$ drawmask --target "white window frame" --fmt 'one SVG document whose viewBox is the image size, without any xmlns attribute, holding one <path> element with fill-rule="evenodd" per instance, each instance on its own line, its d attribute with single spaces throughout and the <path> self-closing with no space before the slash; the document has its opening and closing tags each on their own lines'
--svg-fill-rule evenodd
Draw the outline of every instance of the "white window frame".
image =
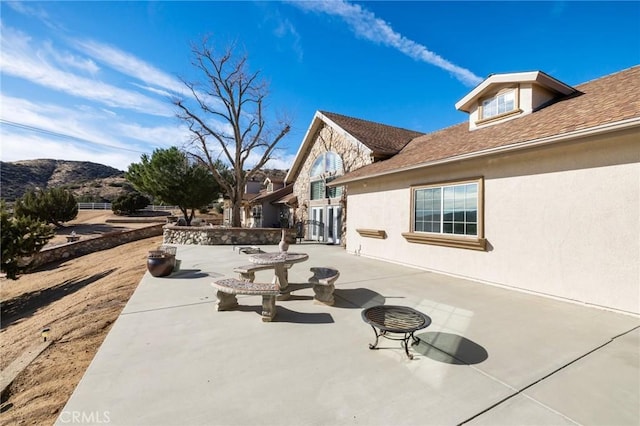
<svg viewBox="0 0 640 426">
<path fill-rule="evenodd" d="M 309 200 L 316 200 L 330 198 L 340 198 L 343 191 L 343 186 L 332 188 L 328 193 L 326 183 L 329 182 L 344 173 L 344 169 L 341 156 L 335 152 L 331 151 L 325 151 L 317 156 L 313 162 L 310 171 Z M 313 198 L 313 186 L 314 184 L 323 186 L 321 189 L 323 193 L 320 198 Z M 331 170 L 327 170 L 328 156 L 332 156 L 335 157 L 336 168 Z M 334 197 L 329 197 L 329 193 L 333 193 Z"/>
<path fill-rule="evenodd" d="M 520 112 L 519 107 L 519 95 L 518 88 L 507 88 L 498 92 L 494 95 L 480 100 L 480 107 L 479 122 L 492 120 Z M 513 106 L 509 109 L 500 110 L 500 99 L 504 100 L 508 96 L 513 96 Z M 493 103 L 495 106 L 495 111 L 488 115 L 487 110 L 488 110 L 487 106 Z"/>
</svg>

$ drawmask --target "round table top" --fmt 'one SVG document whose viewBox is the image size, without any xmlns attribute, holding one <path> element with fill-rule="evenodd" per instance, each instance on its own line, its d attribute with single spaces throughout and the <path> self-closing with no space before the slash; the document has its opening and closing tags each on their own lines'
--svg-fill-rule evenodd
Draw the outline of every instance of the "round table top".
<svg viewBox="0 0 640 426">
<path fill-rule="evenodd" d="M 249 257 L 249 259 L 252 263 L 257 264 L 267 265 L 281 263 L 296 263 L 308 260 L 308 254 L 304 253 L 284 252 L 273 252 L 269 253 L 265 253 L 255 254 Z"/>
<path fill-rule="evenodd" d="M 429 316 L 412 308 L 404 306 L 388 305 L 380 305 L 368 308 L 362 311 L 362 317 L 364 321 L 384 331 L 395 333 L 407 333 L 419 330 L 427 327 L 431 324 L 431 320 Z"/>
</svg>

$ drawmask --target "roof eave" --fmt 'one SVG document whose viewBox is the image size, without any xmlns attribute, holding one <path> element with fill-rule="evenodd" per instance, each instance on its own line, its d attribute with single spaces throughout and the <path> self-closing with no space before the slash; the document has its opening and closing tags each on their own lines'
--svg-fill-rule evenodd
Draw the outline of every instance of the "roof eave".
<svg viewBox="0 0 640 426">
<path fill-rule="evenodd" d="M 480 97 L 493 86 L 498 85 L 512 83 L 536 83 L 553 91 L 563 95 L 568 95 L 576 92 L 576 89 L 560 81 L 541 71 L 532 71 L 530 72 L 496 74 L 490 76 L 486 79 L 459 101 L 455 105 L 456 109 L 469 113 L 479 97 Z"/>
<path fill-rule="evenodd" d="M 302 154 L 313 141 L 311 139 L 321 125 L 323 115 L 318 111 L 316 111 L 309 127 L 306 132 L 301 144 L 296 154 L 293 164 L 285 177 L 284 182 L 285 186 L 294 182 L 300 169 L 306 158 L 306 156 Z"/>
<path fill-rule="evenodd" d="M 630 129 L 636 127 L 640 127 L 640 117 L 633 118 L 605 124 L 575 131 L 517 143 L 499 147 L 474 152 L 422 163 L 397 169 L 350 178 L 346 175 L 328 183 L 327 186 L 332 187 L 374 178 L 391 175 L 403 172 L 419 169 L 487 156 L 520 150 L 563 142 L 585 137 L 600 135 L 612 132 Z"/>
</svg>

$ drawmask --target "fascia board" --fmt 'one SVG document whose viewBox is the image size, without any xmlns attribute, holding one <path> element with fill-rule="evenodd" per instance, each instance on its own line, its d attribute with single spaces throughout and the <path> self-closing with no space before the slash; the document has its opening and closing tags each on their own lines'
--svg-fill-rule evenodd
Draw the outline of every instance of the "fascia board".
<svg viewBox="0 0 640 426">
<path fill-rule="evenodd" d="M 575 89 L 548 75 L 540 71 L 529 72 L 498 74 L 490 76 L 468 94 L 455 104 L 456 109 L 461 111 L 470 112 L 471 107 L 479 97 L 480 97 L 493 86 L 508 83 L 535 83 L 548 88 L 556 92 L 566 95 L 573 93 Z"/>
<path fill-rule="evenodd" d="M 316 111 L 309 127 L 306 132 L 301 144 L 297 152 L 292 166 L 285 177 L 284 183 L 285 185 L 293 183 L 296 179 L 300 168 L 305 161 L 308 149 L 313 142 L 313 137 L 322 123 L 324 115 L 317 111 Z"/>
<path fill-rule="evenodd" d="M 640 116 L 629 119 L 575 131 L 517 143 L 513 144 L 460 155 L 443 159 L 427 162 L 387 171 L 365 175 L 350 179 L 343 179 L 339 178 L 326 185 L 330 187 L 338 186 L 368 179 L 391 175 L 403 172 L 435 166 L 497 154 L 506 153 L 541 146 L 570 141 L 576 139 L 600 135 L 616 131 L 620 131 L 632 129 L 640 126 Z"/>
<path fill-rule="evenodd" d="M 319 111 L 316 111 L 313 119 L 298 150 L 293 164 L 286 176 L 284 181 L 285 185 L 292 184 L 296 179 L 300 169 L 305 161 L 312 143 L 314 142 L 314 138 L 322 123 L 324 123 L 328 125 L 336 131 L 345 136 L 346 139 L 351 142 L 362 147 L 372 153 L 373 151 L 367 147 L 365 145 L 339 125 Z"/>
</svg>

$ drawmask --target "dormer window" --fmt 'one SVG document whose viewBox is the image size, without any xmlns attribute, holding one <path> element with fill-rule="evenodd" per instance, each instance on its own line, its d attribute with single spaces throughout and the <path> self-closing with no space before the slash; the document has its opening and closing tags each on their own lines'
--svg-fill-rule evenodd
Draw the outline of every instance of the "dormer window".
<svg viewBox="0 0 640 426">
<path fill-rule="evenodd" d="M 500 93 L 488 99 L 482 101 L 481 107 L 482 111 L 481 119 L 489 119 L 512 111 L 516 109 L 516 89 L 510 89 L 506 92 Z"/>
<path fill-rule="evenodd" d="M 491 75 L 457 103 L 456 108 L 469 114 L 469 130 L 475 130 L 482 127 L 495 125 L 530 114 L 552 101 L 577 92 L 573 88 L 540 71 L 518 73 L 498 74 Z"/>
<path fill-rule="evenodd" d="M 507 114 L 516 110 L 518 103 L 517 89 L 510 88 L 502 90 L 492 97 L 482 100 L 480 104 L 480 120 L 487 120 Z"/>
</svg>

